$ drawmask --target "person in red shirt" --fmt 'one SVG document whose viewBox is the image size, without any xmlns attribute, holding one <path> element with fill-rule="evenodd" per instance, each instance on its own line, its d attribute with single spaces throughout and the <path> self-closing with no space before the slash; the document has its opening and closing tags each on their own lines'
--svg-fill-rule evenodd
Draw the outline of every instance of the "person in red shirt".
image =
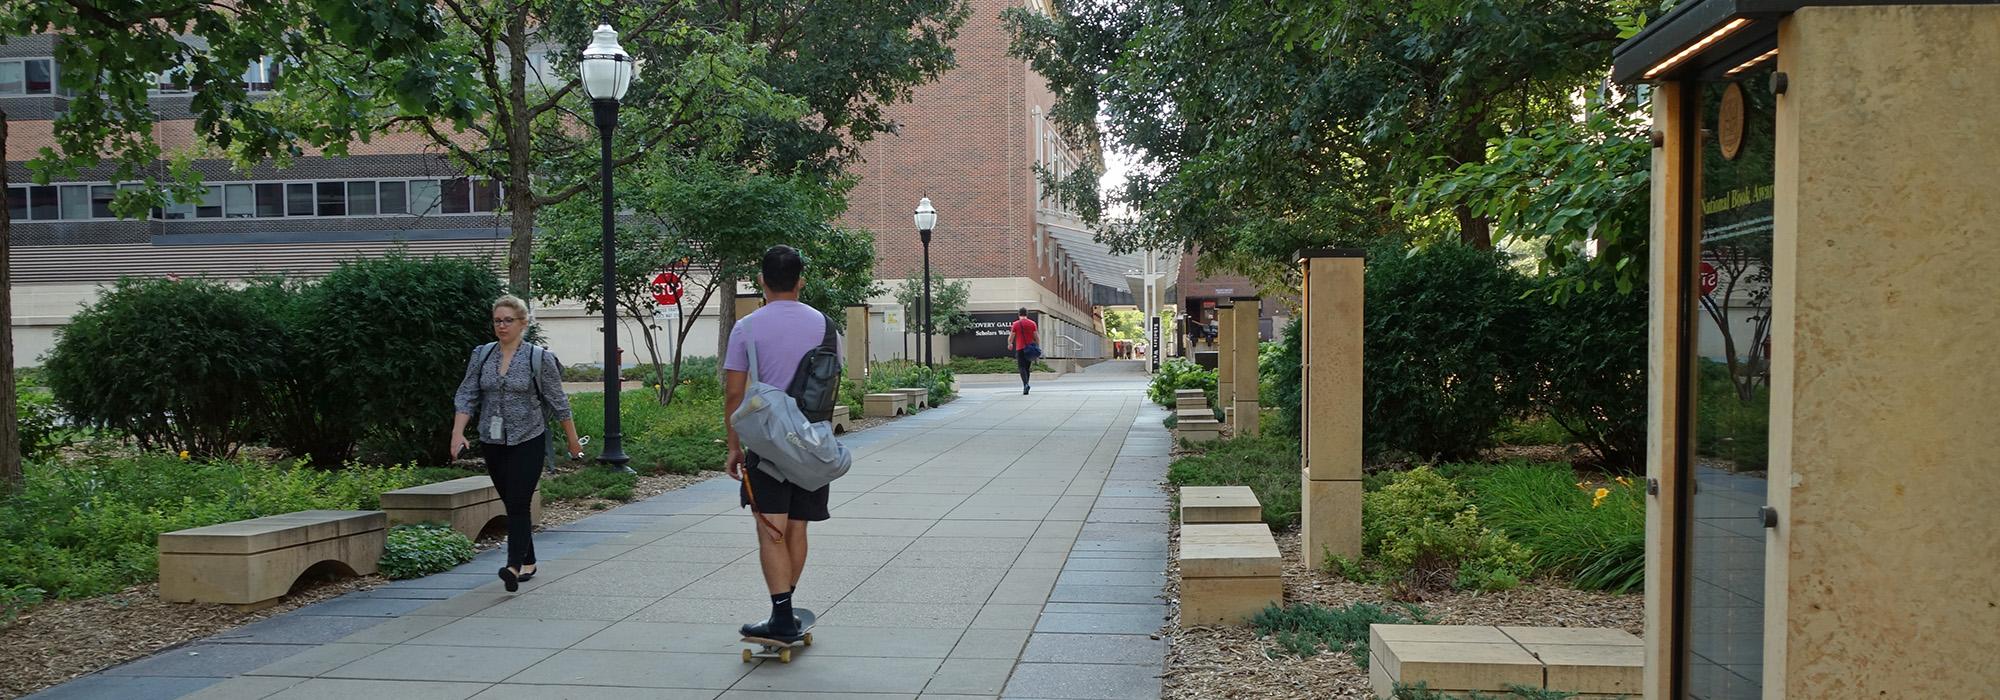
<svg viewBox="0 0 2000 700">
<path fill-rule="evenodd" d="M 1024 306 L 1018 310 L 1019 316 L 1012 325 L 1010 344 L 1010 349 L 1015 353 L 1023 384 L 1023 394 L 1027 395 L 1030 390 L 1029 381 L 1033 361 L 1040 355 L 1037 337 L 1037 324 L 1028 317 L 1028 311 Z"/>
</svg>

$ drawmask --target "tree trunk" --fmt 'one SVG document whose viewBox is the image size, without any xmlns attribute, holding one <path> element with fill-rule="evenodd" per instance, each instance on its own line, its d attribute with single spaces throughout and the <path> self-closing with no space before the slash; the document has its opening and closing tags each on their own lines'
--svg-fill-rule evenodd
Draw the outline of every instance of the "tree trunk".
<svg viewBox="0 0 2000 700">
<path fill-rule="evenodd" d="M 512 118 L 507 125 L 505 144 L 509 169 L 506 182 L 511 234 L 508 257 L 508 286 L 523 299 L 533 299 L 530 276 L 536 208 L 529 167 L 532 156 L 532 139 L 526 85 L 527 19 L 528 3 L 519 3 L 509 20 L 506 32 L 510 66 L 508 103 Z"/>
<path fill-rule="evenodd" d="M 722 293 L 719 300 L 718 323 L 718 340 L 717 353 L 718 379 L 726 379 L 725 371 L 721 368 L 727 362 L 729 342 L 737 314 L 736 283 L 734 279 L 724 279 L 717 282 L 717 287 Z"/>
<path fill-rule="evenodd" d="M 11 211 L 0 211 L 0 492 L 15 490 L 22 482 L 22 450 L 19 442 L 17 392 L 13 359 L 14 351 L 11 323 L 11 228 Z M 6 114 L 0 111 L 0 154 L 6 153 L 7 135 Z M 0 158 L 0 192 L 5 192 L 8 182 L 5 160 Z"/>
<path fill-rule="evenodd" d="M 1473 215 L 1470 205 L 1461 204 L 1453 207 L 1453 213 L 1460 227 L 1460 240 L 1466 244 L 1481 250 L 1491 250 L 1493 246 L 1490 218 Z M 1481 136 L 1475 123 L 1464 128 L 1452 153 L 1452 157 L 1456 162 L 1455 166 L 1473 163 L 1484 163 L 1486 159 L 1486 140 Z"/>
</svg>

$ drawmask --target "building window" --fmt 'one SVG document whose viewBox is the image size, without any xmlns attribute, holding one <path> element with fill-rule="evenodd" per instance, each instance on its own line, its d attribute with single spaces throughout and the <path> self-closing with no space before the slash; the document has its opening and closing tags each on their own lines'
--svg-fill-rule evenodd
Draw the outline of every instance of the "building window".
<svg viewBox="0 0 2000 700">
<path fill-rule="evenodd" d="M 7 203 L 11 220 L 29 220 L 29 193 L 27 187 L 8 187 L 6 193 Z"/>
<path fill-rule="evenodd" d="M 116 194 L 116 188 L 109 185 L 94 185 L 89 187 L 89 216 L 80 218 L 113 218 L 111 204 Z"/>
<path fill-rule="evenodd" d="M 258 212 L 256 192 L 256 186 L 245 184 L 229 184 L 225 188 L 224 217 L 229 218 L 250 218 L 256 216 Z"/>
<path fill-rule="evenodd" d="M 0 96 L 17 96 L 50 95 L 55 92 L 53 60 L 45 58 L 20 59 L 0 60 Z"/>
<path fill-rule="evenodd" d="M 492 212 L 498 210 L 499 192 L 499 183 L 491 179 L 482 178 L 473 182 L 473 212 Z"/>
<path fill-rule="evenodd" d="M 378 200 L 380 214 L 404 214 L 409 212 L 407 196 L 406 183 L 399 181 L 395 182 L 378 182 L 379 191 Z"/>
<path fill-rule="evenodd" d="M 440 198 L 439 180 L 413 180 L 408 183 L 409 214 L 427 215 L 439 212 Z"/>
<path fill-rule="evenodd" d="M 34 186 L 29 188 L 31 195 L 30 199 L 32 218 L 36 220 L 55 220 L 60 218 L 60 214 L 58 190 L 56 186 Z"/>
<path fill-rule="evenodd" d="M 286 212 L 288 216 L 315 216 L 315 195 L 313 183 L 294 183 L 286 185 L 287 199 Z"/>
<path fill-rule="evenodd" d="M 466 178 L 457 178 L 443 181 L 440 188 L 442 199 L 442 214 L 464 214 L 470 212 L 470 181 Z"/>
<path fill-rule="evenodd" d="M 252 91 L 268 91 L 274 89 L 275 81 L 280 72 L 279 65 L 275 60 L 267 56 L 261 58 L 254 62 L 248 67 L 243 75 L 243 81 L 247 90 Z"/>
<path fill-rule="evenodd" d="M 256 217 L 280 217 L 284 215 L 284 196 L 283 185 L 279 184 L 255 184 Z"/>
<path fill-rule="evenodd" d="M 201 201 L 197 203 L 195 211 L 197 218 L 222 218 L 223 210 L 224 189 L 219 186 L 212 186 L 207 188 Z"/>
<path fill-rule="evenodd" d="M 318 200 L 317 216 L 342 216 L 347 213 L 346 200 L 347 194 L 344 182 L 317 182 Z"/>
<path fill-rule="evenodd" d="M 376 183 L 372 181 L 357 181 L 347 183 L 347 209 L 349 215 L 375 215 L 377 211 L 377 194 Z"/>
</svg>

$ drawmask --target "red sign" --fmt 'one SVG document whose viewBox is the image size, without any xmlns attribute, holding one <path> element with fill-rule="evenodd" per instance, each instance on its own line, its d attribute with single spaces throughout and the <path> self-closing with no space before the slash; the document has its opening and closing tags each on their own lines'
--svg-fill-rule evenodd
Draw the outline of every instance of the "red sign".
<svg viewBox="0 0 2000 700">
<path fill-rule="evenodd" d="M 1700 263 L 1699 274 L 1699 281 L 1702 295 L 1706 296 L 1714 291 L 1718 285 L 1719 277 L 1717 269 L 1709 262 L 1704 261 Z"/>
<path fill-rule="evenodd" d="M 661 272 L 650 281 L 654 289 L 653 298 L 658 304 L 665 305 L 676 303 L 682 294 L 682 289 L 679 276 L 671 272 Z"/>
</svg>

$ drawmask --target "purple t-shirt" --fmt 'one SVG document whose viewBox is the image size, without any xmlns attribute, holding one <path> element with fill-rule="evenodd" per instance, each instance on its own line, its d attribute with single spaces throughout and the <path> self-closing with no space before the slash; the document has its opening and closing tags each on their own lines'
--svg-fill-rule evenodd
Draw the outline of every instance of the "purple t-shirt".
<svg viewBox="0 0 2000 700">
<path fill-rule="evenodd" d="M 768 303 L 739 322 L 731 333 L 724 363 L 724 370 L 749 371 L 748 343 L 756 343 L 759 363 L 758 370 L 760 382 L 783 389 L 788 387 L 804 355 L 824 340 L 826 318 L 822 313 L 808 305 L 795 301 L 783 300 Z M 835 351 L 844 355 L 842 344 L 836 335 Z"/>
</svg>

